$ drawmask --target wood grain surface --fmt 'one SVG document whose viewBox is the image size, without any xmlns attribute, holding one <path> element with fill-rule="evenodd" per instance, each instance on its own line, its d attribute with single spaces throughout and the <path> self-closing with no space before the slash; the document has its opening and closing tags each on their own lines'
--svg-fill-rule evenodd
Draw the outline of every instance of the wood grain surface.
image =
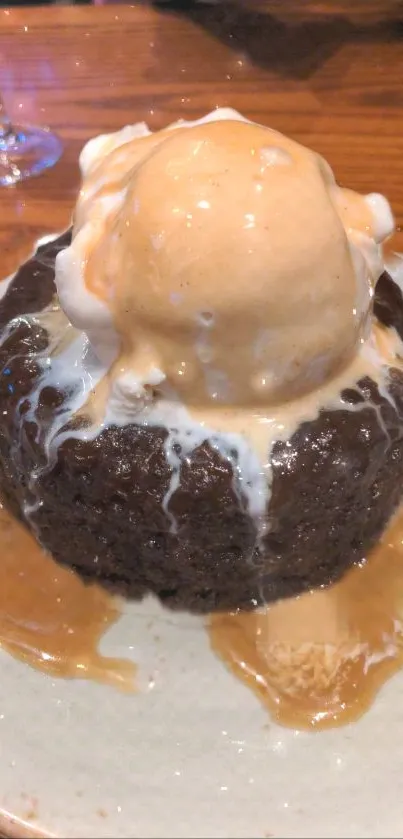
<svg viewBox="0 0 403 839">
<path fill-rule="evenodd" d="M 91 135 L 119 128 L 126 123 L 145 119 L 153 129 L 179 117 L 197 117 L 218 105 L 229 105 L 316 148 L 330 160 L 340 182 L 363 191 L 383 190 L 392 201 L 398 224 L 403 225 L 403 25 L 399 17 L 400 2 L 368 2 L 377 19 L 351 20 L 346 13 L 346 3 L 303 3 L 304 19 L 294 20 L 295 2 L 289 4 L 290 20 L 286 12 L 287 3 L 265 2 L 262 11 L 251 10 L 243 3 L 224 2 L 214 7 L 194 6 L 192 11 L 173 11 L 169 6 L 154 8 L 142 3 L 132 6 L 64 7 L 0 10 L 0 87 L 13 118 L 49 125 L 61 134 L 66 147 L 61 162 L 48 173 L 14 188 L 0 190 L 0 241 L 3 275 L 12 270 L 40 234 L 61 229 L 68 223 L 78 187 L 77 156 L 82 145 Z"/>
</svg>

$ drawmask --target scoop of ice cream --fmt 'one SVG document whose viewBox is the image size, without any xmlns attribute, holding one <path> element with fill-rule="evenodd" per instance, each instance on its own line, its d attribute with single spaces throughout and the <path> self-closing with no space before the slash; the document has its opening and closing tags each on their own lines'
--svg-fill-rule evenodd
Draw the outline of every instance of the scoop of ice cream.
<svg viewBox="0 0 403 839">
<path fill-rule="evenodd" d="M 365 197 L 338 187 L 330 167 L 320 156 L 275 131 L 243 120 L 236 112 L 218 111 L 197 123 L 178 123 L 152 135 L 144 125 L 91 141 L 82 154 L 83 184 L 75 215 L 73 246 L 58 258 L 57 283 L 61 303 L 73 323 L 86 332 L 100 357 L 115 358 L 118 372 L 129 371 L 138 385 L 162 383 L 189 405 L 200 405 L 213 401 L 229 404 L 270 404 L 291 399 L 317 387 L 350 362 L 369 329 L 374 284 L 382 270 L 379 244 L 394 228 L 387 200 L 375 195 Z"/>
</svg>

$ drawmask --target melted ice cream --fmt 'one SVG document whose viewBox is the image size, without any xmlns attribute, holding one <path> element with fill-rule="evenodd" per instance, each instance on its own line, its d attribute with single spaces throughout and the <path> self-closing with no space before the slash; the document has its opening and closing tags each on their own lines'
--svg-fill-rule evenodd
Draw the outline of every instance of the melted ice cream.
<svg viewBox="0 0 403 839">
<path fill-rule="evenodd" d="M 341 401 L 341 392 L 369 374 L 387 394 L 388 364 L 397 352 L 394 332 L 372 327 L 373 288 L 383 268 L 380 242 L 393 231 L 393 221 L 387 200 L 376 194 L 364 197 L 338 187 L 329 166 L 319 156 L 274 131 L 247 122 L 236 112 L 220 109 L 199 122 L 176 124 L 153 135 L 144 124 L 92 140 L 81 153 L 83 183 L 75 214 L 73 243 L 57 257 L 56 283 L 63 312 L 58 314 L 55 341 L 41 359 L 43 372 L 29 409 L 33 419 L 42 387 L 50 385 L 69 392 L 44 441 L 50 467 L 65 436 L 94 437 L 107 425 L 144 424 L 168 429 L 165 450 L 172 478 L 163 503 L 174 530 L 169 501 L 179 485 L 182 459 L 206 440 L 233 466 L 235 491 L 246 500 L 261 536 L 270 493 L 270 452 L 276 440 L 288 440 L 302 422 L 315 419 L 322 408 L 360 410 Z M 91 425 L 74 430 L 61 431 L 70 418 L 81 412 L 90 417 Z M 33 474 L 26 515 L 38 505 Z"/>
</svg>

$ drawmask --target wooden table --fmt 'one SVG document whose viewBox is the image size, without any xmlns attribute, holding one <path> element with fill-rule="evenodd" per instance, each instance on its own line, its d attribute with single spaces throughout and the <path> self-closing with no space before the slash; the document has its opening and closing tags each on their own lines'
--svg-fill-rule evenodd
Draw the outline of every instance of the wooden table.
<svg viewBox="0 0 403 839">
<path fill-rule="evenodd" d="M 0 87 L 13 118 L 51 125 L 62 137 L 66 147 L 61 162 L 44 176 L 0 192 L 0 239 L 2 275 L 12 271 L 42 233 L 60 230 L 68 224 L 78 186 L 77 156 L 83 143 L 93 134 L 114 130 L 131 121 L 146 120 L 153 129 L 180 117 L 197 117 L 219 105 L 233 106 L 251 118 L 266 123 L 317 149 L 328 158 L 342 183 L 363 191 L 382 190 L 390 197 L 400 227 L 403 223 L 403 27 L 394 17 L 398 6 L 389 7 L 387 19 L 351 21 L 344 14 L 322 15 L 317 3 L 305 5 L 306 19 L 296 19 L 285 3 L 266 2 L 262 13 L 240 10 L 230 3 L 214 8 L 200 8 L 190 14 L 157 11 L 144 4 L 132 6 L 64 7 L 0 10 Z M 403 250 L 403 233 L 397 234 L 395 244 Z"/>
<path fill-rule="evenodd" d="M 249 12 L 229 2 L 215 8 L 200 7 L 190 14 L 158 11 L 143 3 L 132 6 L 58 7 L 0 10 L 0 88 L 13 117 L 49 125 L 61 134 L 66 147 L 60 164 L 43 176 L 1 192 L 0 233 L 3 275 L 12 270 L 41 233 L 62 229 L 69 221 L 78 185 L 77 154 L 90 135 L 119 128 L 126 123 L 145 119 L 153 129 L 179 117 L 197 117 L 218 105 L 229 105 L 316 148 L 328 158 L 342 183 L 363 191 L 382 190 L 391 199 L 399 226 L 403 224 L 403 25 L 392 18 L 398 6 L 383 3 L 388 19 L 358 23 L 336 14 L 338 4 L 333 2 L 334 15 L 316 13 L 317 3 L 307 4 L 305 21 L 287 20 L 284 1 L 278 19 L 279 0 L 264 3 L 264 12 Z"/>
</svg>

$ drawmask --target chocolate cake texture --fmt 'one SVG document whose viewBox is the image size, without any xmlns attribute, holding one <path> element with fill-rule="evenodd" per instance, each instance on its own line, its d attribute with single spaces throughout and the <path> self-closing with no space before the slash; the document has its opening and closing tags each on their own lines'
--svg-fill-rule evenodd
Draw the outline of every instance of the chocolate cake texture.
<svg viewBox="0 0 403 839">
<path fill-rule="evenodd" d="M 50 462 L 43 442 L 55 411 L 62 408 L 67 394 L 56 387 L 43 387 L 34 413 L 30 407 L 50 340 L 45 321 L 33 316 L 55 301 L 55 257 L 70 242 L 70 231 L 42 247 L 19 269 L 0 302 L 0 407 L 0 490 L 5 504 L 30 528 L 56 561 L 74 569 L 82 578 L 136 599 L 152 592 L 167 606 L 196 612 L 248 608 L 334 582 L 352 565 L 363 560 L 381 534 L 402 497 L 403 461 L 403 374 L 396 369 L 390 370 L 388 392 L 380 392 L 375 382 L 367 378 L 342 394 L 345 408 L 321 411 L 315 420 L 301 424 L 288 442 L 276 441 L 271 453 L 271 484 L 263 534 L 247 510 L 241 491 L 235 491 L 233 465 L 206 442 L 182 459 L 180 481 L 169 502 L 169 516 L 163 503 L 172 476 L 165 452 L 166 428 L 132 424 L 105 427 L 90 440 L 66 434 Z M 374 313 L 381 323 L 394 327 L 403 338 L 403 299 L 399 286 L 384 272 L 376 287 Z"/>
</svg>

